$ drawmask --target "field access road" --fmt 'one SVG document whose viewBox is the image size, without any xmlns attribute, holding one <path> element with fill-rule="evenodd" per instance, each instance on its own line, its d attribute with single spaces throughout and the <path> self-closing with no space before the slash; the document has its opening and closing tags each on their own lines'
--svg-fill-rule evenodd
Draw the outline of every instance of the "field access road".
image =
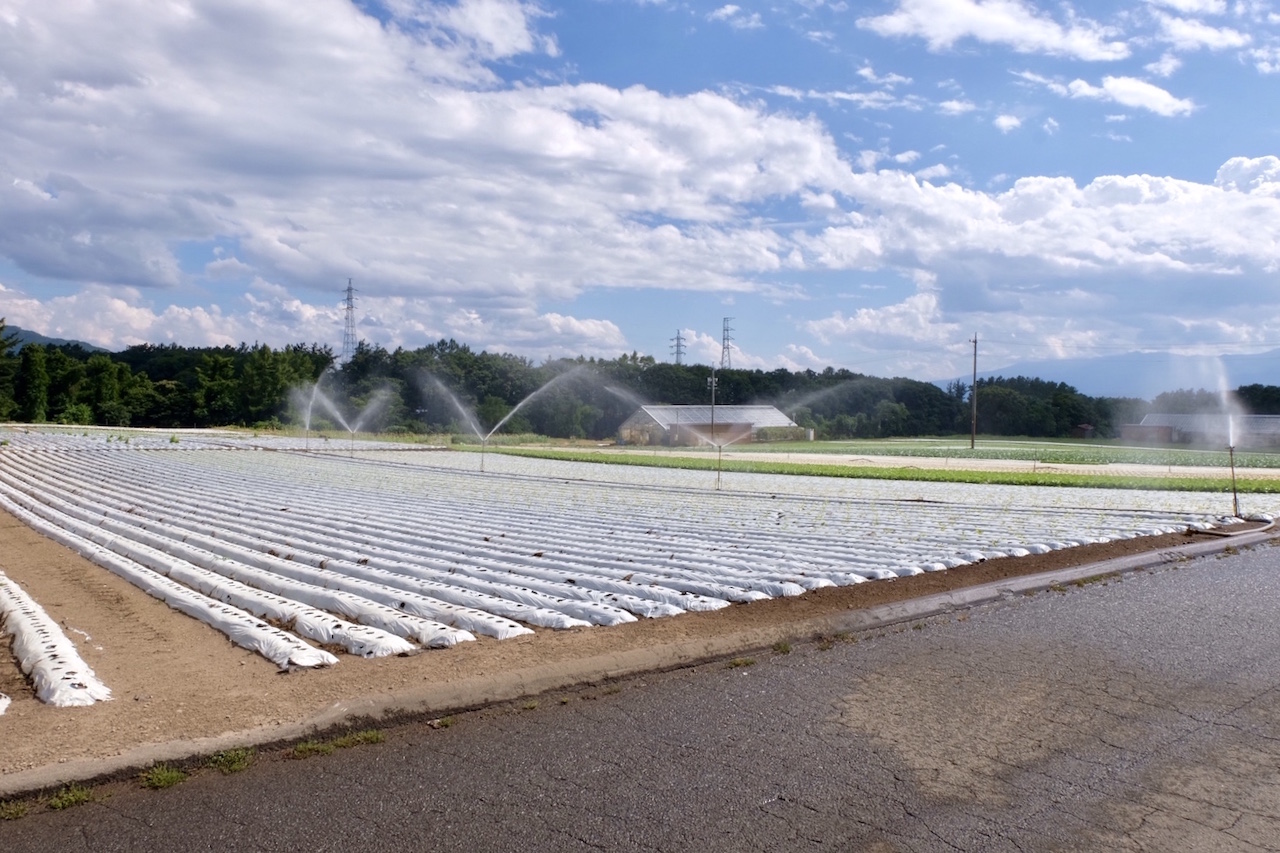
<svg viewBox="0 0 1280 853">
<path fill-rule="evenodd" d="M 300 761 L 261 755 L 255 767 L 232 777 L 205 772 L 169 791 L 145 791 L 131 783 L 106 788 L 89 804 L 0 823 L 0 851 L 229 850 L 539 850 L 782 851 L 1277 850 L 1280 838 L 1280 548 L 1261 548 L 1008 600 L 886 631 L 756 655 L 754 664 L 724 662 L 460 716 L 446 729 L 416 724 L 390 729 L 386 742 Z"/>
</svg>

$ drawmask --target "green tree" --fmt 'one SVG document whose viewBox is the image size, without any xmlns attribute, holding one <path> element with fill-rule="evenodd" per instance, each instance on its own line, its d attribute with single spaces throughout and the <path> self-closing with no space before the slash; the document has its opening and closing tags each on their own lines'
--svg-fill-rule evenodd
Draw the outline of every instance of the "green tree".
<svg viewBox="0 0 1280 853">
<path fill-rule="evenodd" d="M 239 388 L 236 376 L 234 357 L 206 352 L 196 370 L 196 387 L 194 395 L 194 413 L 196 421 L 203 426 L 232 424 L 240 420 L 238 402 Z"/>
<path fill-rule="evenodd" d="M 14 392 L 14 381 L 17 370 L 17 360 L 11 352 L 17 347 L 17 340 L 16 335 L 6 332 L 5 318 L 0 317 L 0 421 L 11 419 L 17 407 Z"/>
<path fill-rule="evenodd" d="M 39 423 L 48 421 L 48 396 L 50 380 L 47 368 L 46 352 L 44 346 L 30 344 L 21 349 L 16 385 L 16 396 L 19 409 L 19 417 L 26 422 Z"/>
<path fill-rule="evenodd" d="M 93 414 L 94 422 L 110 426 L 127 426 L 130 422 L 130 413 L 121 398 L 121 367 L 128 376 L 128 365 L 118 365 L 107 355 L 99 353 L 91 356 L 85 366 L 86 374 L 83 391 L 79 402 L 87 403 Z"/>
</svg>

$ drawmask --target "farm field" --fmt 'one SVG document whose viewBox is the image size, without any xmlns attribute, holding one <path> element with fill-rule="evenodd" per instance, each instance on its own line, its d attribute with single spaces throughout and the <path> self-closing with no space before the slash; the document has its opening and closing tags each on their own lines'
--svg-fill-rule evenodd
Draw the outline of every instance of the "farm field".
<svg viewBox="0 0 1280 853">
<path fill-rule="evenodd" d="M 949 458 L 955 460 L 1000 460 L 1070 465 L 1137 465 L 1162 467 L 1219 468 L 1227 466 L 1229 462 L 1227 448 L 1203 448 L 1126 445 L 1119 440 L 979 438 L 973 450 L 969 448 L 970 438 L 966 436 L 857 440 L 837 440 L 818 442 L 779 442 L 751 447 L 762 452 L 839 454 L 913 458 Z M 1280 469 L 1280 453 L 1249 450 L 1236 450 L 1236 465 L 1241 468 Z"/>
<path fill-rule="evenodd" d="M 52 709 L 37 702 L 12 661 L 0 661 L 0 691 L 14 699 L 4 718 L 37 726 L 52 713 L 100 713 L 113 720 L 122 695 L 143 703 L 167 691 L 173 665 L 199 671 L 187 651 L 243 669 L 209 676 L 207 687 L 249 707 L 197 725 L 202 732 L 279 722 L 342 694 L 356 683 L 374 691 L 440 681 L 444 673 L 528 657 L 535 646 L 558 660 L 616 644 L 645 645 L 644 625 L 674 625 L 666 635 L 751 623 L 753 612 L 781 622 L 787 615 L 773 606 L 843 589 L 885 588 L 925 574 L 939 578 L 1011 557 L 1026 558 L 1222 525 L 1230 501 L 1221 494 L 1005 487 L 950 483 L 905 483 L 733 473 L 715 490 L 714 473 L 565 462 L 495 454 L 456 453 L 405 445 L 211 433 L 47 431 L 0 430 L 0 506 L 13 520 L 6 541 L 51 540 L 84 560 L 25 560 L 21 548 L 0 553 L 0 568 L 59 624 L 115 699 L 89 709 Z M 300 698 L 294 681 L 282 690 L 260 679 L 273 668 L 292 672 L 316 669 L 302 703 L 282 713 L 281 701 Z M 1280 508 L 1280 497 L 1250 496 L 1249 513 L 1270 514 Z M 95 589 L 105 598 L 131 602 L 110 615 L 95 609 Z M 101 632 L 134 632 L 111 648 Z M 169 648 L 181 634 L 190 648 Z M 359 676 L 329 676 L 356 667 Z"/>
</svg>

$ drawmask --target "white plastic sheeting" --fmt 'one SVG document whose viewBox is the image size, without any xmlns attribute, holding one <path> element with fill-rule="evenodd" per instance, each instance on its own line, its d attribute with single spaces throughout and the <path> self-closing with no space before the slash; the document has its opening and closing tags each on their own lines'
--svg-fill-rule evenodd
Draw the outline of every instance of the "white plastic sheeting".
<svg viewBox="0 0 1280 853">
<path fill-rule="evenodd" d="M 0 715 L 4 714 L 11 702 L 11 699 L 6 695 L 0 692 Z"/>
<path fill-rule="evenodd" d="M 111 691 L 98 678 L 80 656 L 75 646 L 41 607 L 4 574 L 0 571 L 0 630 L 13 635 L 13 651 L 20 669 L 31 681 L 38 699 L 54 706 L 84 706 L 111 699 Z M 0 713 L 9 704 L 9 699 L 1 694 Z"/>
<path fill-rule="evenodd" d="M 262 655 L 282 669 L 327 666 L 337 663 L 337 658 L 329 652 L 310 646 L 296 637 L 259 620 L 242 610 L 220 603 L 87 540 L 46 521 L 0 494 L 0 505 L 36 530 L 124 579 L 175 609 L 201 621 L 228 636 L 233 643 Z"/>
<path fill-rule="evenodd" d="M 55 527 L 65 528 L 93 550 L 247 610 L 324 642 L 341 642 L 325 632 L 342 622 L 348 649 L 358 654 L 371 628 L 425 645 L 447 645 L 478 633 L 501 638 L 529 632 L 527 625 L 561 628 L 604 625 L 801 593 L 809 590 L 944 570 L 975 561 L 1227 522 L 1207 510 L 1215 496 L 902 483 L 734 474 L 735 489 L 712 491 L 698 472 L 594 466 L 503 457 L 500 472 L 481 474 L 468 454 L 382 452 L 370 458 L 262 451 L 298 447 L 298 441 L 193 434 L 168 443 L 168 433 L 131 432 L 127 443 L 96 433 L 85 437 L 31 433 L 15 434 L 0 472 L 0 493 Z"/>
</svg>

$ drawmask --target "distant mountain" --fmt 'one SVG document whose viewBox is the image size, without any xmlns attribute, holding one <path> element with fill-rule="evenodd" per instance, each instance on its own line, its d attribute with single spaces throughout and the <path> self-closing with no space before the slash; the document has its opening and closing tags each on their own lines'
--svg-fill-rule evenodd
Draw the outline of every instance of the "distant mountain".
<svg viewBox="0 0 1280 853">
<path fill-rule="evenodd" d="M 68 345 L 76 345 L 90 352 L 109 352 L 109 350 L 82 341 L 49 337 L 41 334 L 14 326 L 6 325 L 5 332 L 14 334 L 17 340 L 16 351 L 26 344 L 36 344 L 57 346 Z"/>
<path fill-rule="evenodd" d="M 1019 362 L 995 370 L 979 371 L 979 378 L 1027 376 L 1074 386 L 1081 393 L 1095 397 L 1135 397 L 1150 400 L 1162 392 L 1198 388 L 1217 391 L 1224 385 L 1229 389 L 1252 384 L 1280 385 L 1280 349 L 1252 355 L 1227 355 L 1219 358 L 1136 352 L 1088 359 L 1067 359 Z M 967 383 L 971 378 L 966 376 L 958 378 Z"/>
</svg>

